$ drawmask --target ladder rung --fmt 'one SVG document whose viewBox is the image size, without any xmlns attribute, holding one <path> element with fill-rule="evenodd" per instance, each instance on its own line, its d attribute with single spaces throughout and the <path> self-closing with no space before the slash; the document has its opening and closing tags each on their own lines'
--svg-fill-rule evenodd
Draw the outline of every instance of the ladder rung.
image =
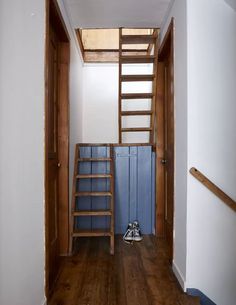
<svg viewBox="0 0 236 305">
<path fill-rule="evenodd" d="M 92 210 L 94 211 L 88 210 L 85 210 L 81 211 L 77 211 L 73 212 L 73 216 L 111 216 L 112 214 L 111 210 Z"/>
<path fill-rule="evenodd" d="M 123 93 L 122 95 L 121 93 L 121 98 L 124 99 L 148 99 L 153 98 L 153 93 Z"/>
<path fill-rule="evenodd" d="M 79 157 L 78 162 L 98 162 L 111 161 L 111 158 L 80 158 Z"/>
<path fill-rule="evenodd" d="M 110 192 L 76 192 L 75 195 L 77 197 L 93 196 L 102 196 L 100 197 L 108 196 L 112 196 L 112 193 Z"/>
<path fill-rule="evenodd" d="M 75 230 L 72 235 L 74 237 L 90 237 L 107 236 L 111 236 L 113 233 L 107 230 L 95 229 L 97 230 L 93 229 L 95 230 Z"/>
<path fill-rule="evenodd" d="M 153 81 L 155 77 L 154 73 L 149 75 L 121 75 L 121 81 L 125 82 L 142 81 Z"/>
<path fill-rule="evenodd" d="M 155 56 L 151 55 L 128 55 L 124 56 L 124 55 L 120 57 L 121 63 L 125 64 L 140 63 L 154 63 L 155 59 Z"/>
<path fill-rule="evenodd" d="M 152 130 L 152 128 L 144 127 L 138 127 L 134 128 L 122 128 L 121 131 L 124 132 L 148 132 Z"/>
<path fill-rule="evenodd" d="M 148 115 L 152 115 L 152 111 L 122 111 L 121 114 L 123 116 L 141 116 Z"/>
<path fill-rule="evenodd" d="M 113 176 L 110 174 L 80 174 L 75 177 L 78 179 L 82 179 L 97 178 L 110 178 Z"/>
<path fill-rule="evenodd" d="M 121 39 L 122 44 L 150 44 L 155 43 L 156 37 L 151 35 L 123 35 L 122 34 Z"/>
</svg>

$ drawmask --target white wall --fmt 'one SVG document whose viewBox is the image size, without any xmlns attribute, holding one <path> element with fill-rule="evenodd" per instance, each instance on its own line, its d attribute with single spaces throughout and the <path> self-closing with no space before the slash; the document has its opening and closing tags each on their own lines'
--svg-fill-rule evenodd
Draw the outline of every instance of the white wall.
<svg viewBox="0 0 236 305">
<path fill-rule="evenodd" d="M 84 79 L 83 84 L 83 141 L 89 143 L 118 143 L 118 75 L 118 64 L 99 64 L 85 64 L 83 70 L 83 75 Z M 126 83 L 122 85 L 122 93 L 135 92 L 151 92 L 151 82 L 140 82 L 138 83 Z M 127 100 L 122 102 L 122 110 L 146 110 L 150 109 L 150 100 L 140 100 L 136 101 L 132 100 Z M 122 127 L 149 127 L 149 117 L 145 116 L 143 117 L 129 117 L 123 118 Z M 123 74 L 136 74 L 140 73 L 145 74 L 151 73 L 152 66 L 148 65 L 124 65 L 123 70 Z M 144 142 L 148 142 L 149 138 L 148 137 L 149 133 L 129 133 L 127 134 L 123 134 L 123 142 L 135 143 Z"/>
<path fill-rule="evenodd" d="M 0 43 L 1 47 L 0 56 L 0 136 L 1 140 L 0 149 L 0 278 L 0 305 L 40 305 L 44 303 L 44 265 L 45 261 L 44 246 L 44 50 L 45 28 L 45 6 L 44 1 L 29 0 L 15 1 L 2 0 L 0 4 Z M 73 160 L 74 143 L 82 141 L 82 63 L 74 37 L 74 33 L 70 28 L 63 2 L 58 1 L 67 25 L 71 38 L 70 100 L 71 112 L 70 146 L 71 152 L 71 165 Z M 72 174 L 72 164 L 70 168 Z"/>
<path fill-rule="evenodd" d="M 0 5 L 0 67 L 0 136 L 1 140 L 0 149 L 0 287 L 0 305 L 41 305 L 44 300 L 44 28 L 45 13 L 44 8 L 44 1 L 30 0 L 15 1 L 1 0 Z"/>
<path fill-rule="evenodd" d="M 180 282 L 181 286 L 184 288 L 186 277 L 186 240 L 187 204 L 187 29 L 186 0 L 175 0 L 171 9 L 162 28 L 161 37 L 163 39 L 172 17 L 174 17 L 175 26 L 174 35 L 174 71 L 175 93 L 175 201 L 174 224 L 174 250 L 173 269 Z"/>
<path fill-rule="evenodd" d="M 83 77 L 84 77 L 83 88 L 83 141 L 87 143 L 110 143 L 118 141 L 118 90 L 118 64 L 84 64 Z"/>
<path fill-rule="evenodd" d="M 236 199 L 236 156 L 235 152 L 236 146 L 235 120 L 236 106 L 235 98 L 236 94 L 236 13 L 223 0 L 188 0 L 188 61 L 189 89 L 188 114 L 189 118 L 188 131 L 188 148 L 189 152 L 188 167 L 195 166 L 233 198 Z M 218 305 L 235 305 L 236 293 L 235 285 L 236 281 L 236 215 L 217 198 L 192 177 L 188 176 L 188 239 L 187 286 L 200 289 L 212 299 Z"/>
</svg>

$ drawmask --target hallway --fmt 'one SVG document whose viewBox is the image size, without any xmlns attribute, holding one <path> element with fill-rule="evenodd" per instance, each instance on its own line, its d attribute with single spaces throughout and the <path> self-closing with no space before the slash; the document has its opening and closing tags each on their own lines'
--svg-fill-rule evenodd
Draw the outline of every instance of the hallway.
<svg viewBox="0 0 236 305">
<path fill-rule="evenodd" d="M 145 235 L 142 242 L 131 245 L 124 243 L 121 236 L 116 236 L 116 249 L 114 257 L 109 254 L 109 242 L 104 238 L 88 239 L 78 239 L 77 244 L 77 254 L 71 258 L 66 258 L 49 305 L 189 305 L 200 304 L 198 300 L 189 296 L 184 295 L 175 278 L 169 264 L 167 257 L 167 249 L 165 240 L 156 238 L 150 235 Z"/>
</svg>

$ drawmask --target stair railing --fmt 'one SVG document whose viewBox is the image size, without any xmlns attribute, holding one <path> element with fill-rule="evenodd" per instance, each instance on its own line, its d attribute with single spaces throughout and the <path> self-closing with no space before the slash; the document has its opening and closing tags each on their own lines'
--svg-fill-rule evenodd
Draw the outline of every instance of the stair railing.
<svg viewBox="0 0 236 305">
<path fill-rule="evenodd" d="M 198 170 L 196 168 L 192 167 L 190 170 L 190 173 L 207 188 L 219 198 L 229 207 L 236 212 L 236 202 L 212 182 L 204 175 Z"/>
</svg>

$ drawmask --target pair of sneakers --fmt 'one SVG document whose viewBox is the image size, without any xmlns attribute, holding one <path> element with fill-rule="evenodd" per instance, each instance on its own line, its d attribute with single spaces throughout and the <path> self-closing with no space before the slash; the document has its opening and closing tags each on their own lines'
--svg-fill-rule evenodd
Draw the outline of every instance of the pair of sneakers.
<svg viewBox="0 0 236 305">
<path fill-rule="evenodd" d="M 126 232 L 123 237 L 123 240 L 128 243 L 132 243 L 134 241 L 141 241 L 143 239 L 140 228 L 138 221 L 134 221 L 133 223 L 129 223 L 127 228 Z"/>
</svg>

